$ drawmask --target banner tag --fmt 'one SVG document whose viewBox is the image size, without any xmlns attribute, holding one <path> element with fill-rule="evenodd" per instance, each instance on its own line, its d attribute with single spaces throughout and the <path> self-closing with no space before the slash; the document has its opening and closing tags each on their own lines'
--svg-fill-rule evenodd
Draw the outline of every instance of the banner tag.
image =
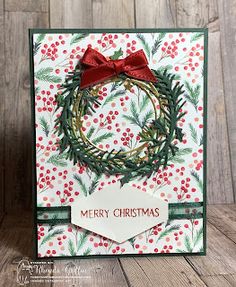
<svg viewBox="0 0 236 287">
<path fill-rule="evenodd" d="M 115 241 L 121 243 L 155 226 L 168 220 L 168 203 L 157 197 L 137 189 L 127 184 L 121 188 L 119 182 L 106 187 L 102 190 L 98 191 L 91 195 L 83 198 L 78 202 L 71 206 L 71 223 L 98 234 Z"/>
</svg>

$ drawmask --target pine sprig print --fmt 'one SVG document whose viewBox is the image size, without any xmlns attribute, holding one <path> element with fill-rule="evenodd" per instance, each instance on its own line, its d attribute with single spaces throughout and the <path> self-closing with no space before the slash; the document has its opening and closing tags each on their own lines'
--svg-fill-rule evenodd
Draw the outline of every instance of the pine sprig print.
<svg viewBox="0 0 236 287">
<path fill-rule="evenodd" d="M 139 126 L 139 122 L 138 124 L 136 120 L 134 117 L 126 115 L 123 115 L 121 116 L 132 124 L 137 125 Z"/>
<path fill-rule="evenodd" d="M 198 138 L 197 131 L 191 123 L 190 122 L 189 126 L 191 133 L 192 140 L 197 144 L 198 144 Z"/>
<path fill-rule="evenodd" d="M 87 196 L 88 191 L 86 186 L 85 184 L 79 175 L 75 174 L 74 173 L 73 177 L 78 183 L 84 195 Z"/>
<path fill-rule="evenodd" d="M 159 35 L 155 41 L 151 51 L 153 57 L 155 55 L 159 48 L 161 44 L 164 37 L 165 37 L 166 33 L 159 33 Z"/>
<path fill-rule="evenodd" d="M 40 117 L 39 121 L 41 128 L 45 134 L 46 136 L 47 137 L 48 137 L 50 129 L 50 127 L 46 119 L 44 118 L 46 117 Z"/>
<path fill-rule="evenodd" d="M 134 247 L 135 243 L 136 237 L 131 237 L 133 238 L 128 239 L 129 242 L 133 248 L 134 249 L 135 249 L 135 245 Z"/>
<path fill-rule="evenodd" d="M 55 230 L 50 233 L 49 233 L 45 236 L 40 244 L 40 246 L 41 246 L 52 239 L 56 236 L 61 234 L 63 233 L 63 229 L 58 229 L 56 230 Z"/>
<path fill-rule="evenodd" d="M 192 253 L 195 248 L 199 243 L 202 240 L 203 236 L 203 227 L 202 227 L 198 230 L 197 230 L 194 236 L 193 240 L 192 241 L 188 235 L 185 235 L 184 240 L 185 251 L 184 249 L 177 249 L 176 251 L 181 253 L 185 253 L 187 252 Z M 202 252 L 203 250 L 203 248 L 200 248 L 199 252 Z"/>
<path fill-rule="evenodd" d="M 73 178 L 77 181 L 84 195 L 87 196 L 93 193 L 96 189 L 99 182 L 99 180 L 101 177 L 101 175 L 96 175 L 94 179 L 92 181 L 89 187 L 87 187 L 80 176 L 76 174 L 74 174 Z"/>
<path fill-rule="evenodd" d="M 173 68 L 173 66 L 169 64 L 168 65 L 162 66 L 161 66 L 157 69 L 162 73 L 165 71 L 171 72 L 171 71 Z M 175 74 L 174 76 L 174 80 L 179 80 L 180 79 L 180 75 L 179 74 Z"/>
<path fill-rule="evenodd" d="M 88 139 L 90 139 L 93 134 L 95 130 L 96 129 L 92 126 L 89 130 L 86 136 L 87 136 Z"/>
<path fill-rule="evenodd" d="M 203 192 L 203 182 L 200 178 L 197 172 L 193 170 L 191 172 L 192 177 L 195 179 L 197 183 L 199 188 L 200 188 L 201 192 Z"/>
<path fill-rule="evenodd" d="M 91 254 L 92 250 L 91 248 L 87 248 L 83 253 L 83 256 L 86 256 Z"/>
<path fill-rule="evenodd" d="M 130 109 L 132 115 L 123 115 L 121 116 L 132 124 L 136 125 L 142 129 L 144 127 L 146 120 L 145 122 L 145 118 L 142 122 L 139 117 L 139 113 L 135 103 L 136 102 L 132 101 L 131 100 Z M 147 119 L 148 120 L 150 116 L 150 113 L 149 113 L 146 115 Z"/>
<path fill-rule="evenodd" d="M 142 127 L 142 128 L 146 125 L 147 125 L 149 120 L 152 118 L 154 113 L 153 110 L 149 110 L 144 116 L 144 118 L 142 120 L 142 125 L 141 123 Z"/>
<path fill-rule="evenodd" d="M 150 101 L 148 96 L 146 94 L 143 98 L 143 99 L 140 105 L 140 112 L 142 112 L 147 106 L 149 102 Z"/>
<path fill-rule="evenodd" d="M 202 240 L 203 236 L 203 227 L 200 228 L 200 229 L 196 231 L 196 233 L 194 237 L 194 247 Z"/>
<path fill-rule="evenodd" d="M 36 72 L 35 73 L 35 78 L 39 80 L 44 82 L 55 83 L 59 83 L 63 80 L 58 76 L 50 74 L 53 72 L 53 68 L 49 67 L 46 68 L 42 68 L 40 69 Z"/>
<path fill-rule="evenodd" d="M 199 146 L 203 145 L 204 141 L 203 135 L 201 135 Z"/>
<path fill-rule="evenodd" d="M 90 232 L 86 230 L 86 231 L 79 235 L 79 238 L 77 244 L 77 251 L 78 251 L 83 247 L 87 240 L 88 236 L 90 233 Z"/>
<path fill-rule="evenodd" d="M 99 180 L 101 177 L 101 175 L 96 175 L 94 179 L 93 179 L 91 184 L 88 190 L 88 193 L 91 194 L 95 191 L 98 185 L 99 181 Z"/>
<path fill-rule="evenodd" d="M 53 230 L 53 228 L 57 225 L 53 224 L 50 224 L 49 227 L 48 232 L 52 230 Z M 56 215 L 53 215 L 52 220 L 54 220 L 58 218 L 58 215 L 54 214 Z"/>
<path fill-rule="evenodd" d="M 191 38 L 190 42 L 192 43 L 193 42 L 198 40 L 202 37 L 203 37 L 204 34 L 202 33 L 195 33 Z"/>
<path fill-rule="evenodd" d="M 177 248 L 176 251 L 176 252 L 181 253 L 185 253 L 186 251 L 182 249 Z"/>
<path fill-rule="evenodd" d="M 130 103 L 131 111 L 132 115 L 137 118 L 138 118 L 139 114 L 137 110 L 135 102 L 132 100 L 131 101 L 131 105 Z"/>
<path fill-rule="evenodd" d="M 174 67 L 172 65 L 168 64 L 169 65 L 161 66 L 159 67 L 158 70 L 161 74 L 162 73 L 165 71 L 170 72 L 170 70 Z"/>
<path fill-rule="evenodd" d="M 136 35 L 137 37 L 140 41 L 143 46 L 144 49 L 147 55 L 148 59 L 150 59 L 150 48 L 145 38 L 142 34 L 139 33 Z"/>
<path fill-rule="evenodd" d="M 46 35 L 47 34 L 39 34 L 36 40 L 37 43 L 39 43 L 43 41 Z"/>
<path fill-rule="evenodd" d="M 113 92 L 117 90 L 117 88 L 121 86 L 122 85 L 122 81 L 120 80 L 121 81 L 116 81 L 112 83 L 111 92 Z"/>
<path fill-rule="evenodd" d="M 196 85 L 196 87 L 195 88 L 190 86 L 189 82 L 185 81 L 185 86 L 187 91 L 188 92 L 184 94 L 184 95 L 187 100 L 188 101 L 193 105 L 196 111 L 197 111 L 199 101 L 200 91 L 200 85 Z"/>
<path fill-rule="evenodd" d="M 68 249 L 71 256 L 75 256 L 76 254 L 76 252 L 74 244 L 72 240 L 70 239 L 69 238 L 68 245 Z"/>
<path fill-rule="evenodd" d="M 39 34 L 36 40 L 33 45 L 33 52 L 34 56 L 36 55 L 42 43 L 42 42 L 44 39 L 46 35 L 47 34 Z"/>
<path fill-rule="evenodd" d="M 74 34 L 70 42 L 70 45 L 72 45 L 79 42 L 80 41 L 89 35 L 88 33 L 77 33 L 79 34 Z"/>
<path fill-rule="evenodd" d="M 166 227 L 164 231 L 160 234 L 157 240 L 157 242 L 163 238 L 164 237 L 171 234 L 173 232 L 179 230 L 180 226 L 181 225 L 172 225 L 174 226 L 170 226 L 169 228 Z"/>
<path fill-rule="evenodd" d="M 102 106 L 102 107 L 109 103 L 113 101 L 117 98 L 125 94 L 126 92 L 126 90 L 123 90 L 119 91 L 115 92 L 117 93 L 111 94 L 111 95 L 107 97 Z"/>
<path fill-rule="evenodd" d="M 50 163 L 58 167 L 63 167 L 67 166 L 67 163 L 65 159 L 67 158 L 66 154 L 54 154 L 56 155 L 52 155 L 48 160 L 47 163 Z"/>
<path fill-rule="evenodd" d="M 112 137 L 113 135 L 113 133 L 109 132 L 107 133 L 105 133 L 99 136 L 92 140 L 93 144 L 95 144 L 95 145 L 102 142 L 103 141 Z"/>
<path fill-rule="evenodd" d="M 192 151 L 192 149 L 190 148 L 182 148 L 184 149 L 179 149 L 174 156 L 171 157 L 170 160 L 172 163 L 184 163 L 185 161 L 182 157 L 186 155 L 191 153 Z"/>
<path fill-rule="evenodd" d="M 39 93 L 40 89 L 40 87 L 38 85 L 35 89 L 35 95 L 37 95 Z"/>
<path fill-rule="evenodd" d="M 187 235 L 185 235 L 184 240 L 184 244 L 187 251 L 188 252 L 190 252 L 191 253 L 193 249 L 191 245 L 190 237 Z"/>
</svg>

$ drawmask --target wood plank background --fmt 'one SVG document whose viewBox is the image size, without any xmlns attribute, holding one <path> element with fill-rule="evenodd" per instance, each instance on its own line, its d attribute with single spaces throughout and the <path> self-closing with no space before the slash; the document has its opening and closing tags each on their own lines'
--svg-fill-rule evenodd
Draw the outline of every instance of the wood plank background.
<svg viewBox="0 0 236 287">
<path fill-rule="evenodd" d="M 236 0 L 230 0 L 130 0 L 0 0 L 0 82 L 0 114 L 1 118 L 0 137 L 0 216 L 11 211 L 31 208 L 31 172 L 32 168 L 31 155 L 32 136 L 31 131 L 31 115 L 29 86 L 28 43 L 28 28 L 134 28 L 209 27 L 209 55 L 208 108 L 208 204 L 235 203 L 236 175 L 236 98 L 234 94 L 236 90 Z M 122 259 L 122 264 L 129 264 L 129 260 L 134 261 L 129 271 L 131 277 L 139 272 L 139 268 L 146 268 L 146 264 L 152 266 L 152 258 L 137 265 L 134 259 Z M 207 271 L 199 267 L 199 272 L 204 276 L 208 276 Z M 210 228 L 210 232 L 215 232 L 214 227 Z M 169 261 L 171 270 L 174 263 Z M 115 265 L 108 268 L 119 268 Z M 180 264 L 182 259 L 176 259 Z M 206 286 L 202 283 L 197 286 Z"/>
</svg>

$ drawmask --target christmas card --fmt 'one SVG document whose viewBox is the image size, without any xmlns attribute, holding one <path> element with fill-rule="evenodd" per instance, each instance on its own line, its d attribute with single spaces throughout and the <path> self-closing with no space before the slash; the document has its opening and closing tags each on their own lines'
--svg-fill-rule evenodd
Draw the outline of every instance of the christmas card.
<svg viewBox="0 0 236 287">
<path fill-rule="evenodd" d="M 181 29 L 95 30 L 68 29 L 44 30 L 30 30 L 31 83 L 33 130 L 33 161 L 34 169 L 33 184 L 35 244 L 35 258 L 68 258 L 72 257 L 91 258 L 95 256 L 158 255 L 205 254 L 206 244 L 206 139 L 207 33 L 206 29 Z"/>
</svg>

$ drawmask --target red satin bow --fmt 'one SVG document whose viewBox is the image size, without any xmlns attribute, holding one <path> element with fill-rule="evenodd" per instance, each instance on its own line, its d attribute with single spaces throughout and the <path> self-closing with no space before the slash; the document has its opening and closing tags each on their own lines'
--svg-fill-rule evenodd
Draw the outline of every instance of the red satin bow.
<svg viewBox="0 0 236 287">
<path fill-rule="evenodd" d="M 81 80 L 80 87 L 82 89 L 87 87 L 104 81 L 120 74 L 120 73 L 124 73 L 129 76 L 137 79 L 152 82 L 157 82 L 156 78 L 152 72 L 148 67 L 148 62 L 144 52 L 140 50 L 131 54 L 124 59 L 114 60 L 107 60 L 102 54 L 95 50 L 89 47 L 85 52 L 80 62 L 84 65 L 84 70 L 81 76 Z"/>
</svg>

